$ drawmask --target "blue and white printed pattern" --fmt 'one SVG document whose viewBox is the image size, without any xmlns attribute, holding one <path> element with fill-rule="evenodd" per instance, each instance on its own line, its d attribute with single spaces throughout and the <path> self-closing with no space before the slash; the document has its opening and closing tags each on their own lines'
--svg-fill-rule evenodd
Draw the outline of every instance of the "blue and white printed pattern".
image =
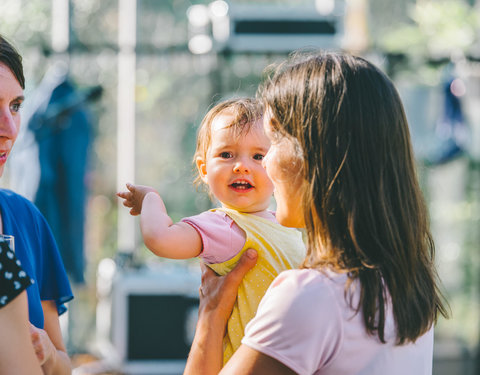
<svg viewBox="0 0 480 375">
<path fill-rule="evenodd" d="M 21 262 L 15 257 L 15 253 L 11 251 L 6 243 L 0 241 L 0 308 L 1 308 L 9 303 L 25 289 L 34 283 L 34 282 L 21 267 Z"/>
</svg>

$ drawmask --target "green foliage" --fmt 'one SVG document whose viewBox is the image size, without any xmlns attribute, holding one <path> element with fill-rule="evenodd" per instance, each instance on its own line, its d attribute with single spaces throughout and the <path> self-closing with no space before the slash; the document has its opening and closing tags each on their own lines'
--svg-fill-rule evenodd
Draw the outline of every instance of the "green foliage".
<svg viewBox="0 0 480 375">
<path fill-rule="evenodd" d="M 2 25 L 1 34 L 13 40 L 15 45 L 22 45 L 31 46 L 40 43 L 45 44 L 47 35 L 51 25 L 50 10 L 51 12 L 51 2 L 42 0 L 18 0 L 14 1 L 10 0 L 4 1 L 0 1 L 0 24 Z"/>
<path fill-rule="evenodd" d="M 377 43 L 384 52 L 391 55 L 402 55 L 406 57 L 404 69 L 414 70 L 424 74 L 425 64 L 435 69 L 441 67 L 445 63 L 460 57 L 478 53 L 480 24 L 480 11 L 462 0 L 445 0 L 437 1 L 429 0 L 427 1 L 419 1 L 409 9 L 410 23 L 403 23 L 380 36 Z"/>
</svg>

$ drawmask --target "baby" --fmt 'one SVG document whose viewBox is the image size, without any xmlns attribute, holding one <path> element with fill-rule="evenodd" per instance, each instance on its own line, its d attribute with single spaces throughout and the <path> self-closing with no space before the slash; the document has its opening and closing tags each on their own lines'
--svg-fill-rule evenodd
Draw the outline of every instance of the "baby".
<svg viewBox="0 0 480 375">
<path fill-rule="evenodd" d="M 234 310 L 228 322 L 227 333 L 224 339 L 224 364 L 241 344 L 245 326 L 255 314 L 260 301 L 273 279 L 283 270 L 297 268 L 305 257 L 305 249 L 300 232 L 296 229 L 283 227 L 276 221 L 274 213 L 268 210 L 273 190 L 273 185 L 261 163 L 270 146 L 270 142 L 264 133 L 262 123 L 262 108 L 254 99 L 243 98 L 225 101 L 213 107 L 204 118 L 199 129 L 194 159 L 198 172 L 197 182 L 206 183 L 212 196 L 218 200 L 221 206 L 175 223 L 169 218 L 161 196 L 151 187 L 127 184 L 128 191 L 117 193 L 124 200 L 124 205 L 131 208 L 130 214 L 140 216 L 141 231 L 145 245 L 157 256 L 175 259 L 199 257 L 219 275 L 224 275 L 232 269 L 246 249 L 253 248 L 259 253 L 256 266 L 247 274 L 239 288 Z"/>
</svg>

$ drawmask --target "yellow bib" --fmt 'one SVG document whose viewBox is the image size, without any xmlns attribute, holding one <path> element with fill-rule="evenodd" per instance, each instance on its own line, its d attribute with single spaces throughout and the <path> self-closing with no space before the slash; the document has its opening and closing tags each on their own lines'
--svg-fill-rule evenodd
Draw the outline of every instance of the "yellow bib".
<svg viewBox="0 0 480 375">
<path fill-rule="evenodd" d="M 214 264 L 208 264 L 218 275 L 224 275 L 231 271 L 235 266 L 245 250 L 251 248 L 257 250 L 258 256 L 256 265 L 247 273 L 239 287 L 236 301 L 231 315 L 228 321 L 227 332 L 224 341 L 224 365 L 241 344 L 246 325 L 255 315 L 260 301 L 271 283 L 280 272 L 284 270 L 297 268 L 305 258 L 305 246 L 302 240 L 301 232 L 293 228 L 288 228 L 253 214 L 241 213 L 235 210 L 223 208 L 217 208 L 226 214 L 246 233 L 246 242 L 242 249 L 237 255 L 225 262 Z"/>
</svg>

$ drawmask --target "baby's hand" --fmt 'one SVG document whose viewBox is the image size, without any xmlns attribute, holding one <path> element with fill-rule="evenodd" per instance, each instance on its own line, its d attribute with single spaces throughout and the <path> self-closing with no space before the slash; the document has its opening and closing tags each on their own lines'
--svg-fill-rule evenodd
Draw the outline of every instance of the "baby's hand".
<svg viewBox="0 0 480 375">
<path fill-rule="evenodd" d="M 117 193 L 117 196 L 124 199 L 123 206 L 131 208 L 130 214 L 135 216 L 141 214 L 143 200 L 146 194 L 150 192 L 158 193 L 152 187 L 140 185 L 133 185 L 127 182 L 126 186 L 129 191 L 121 192 Z"/>
<path fill-rule="evenodd" d="M 32 343 L 38 360 L 42 367 L 49 359 L 53 357 L 56 350 L 47 333 L 42 329 L 37 328 L 32 324 L 30 324 L 30 331 Z"/>
</svg>

